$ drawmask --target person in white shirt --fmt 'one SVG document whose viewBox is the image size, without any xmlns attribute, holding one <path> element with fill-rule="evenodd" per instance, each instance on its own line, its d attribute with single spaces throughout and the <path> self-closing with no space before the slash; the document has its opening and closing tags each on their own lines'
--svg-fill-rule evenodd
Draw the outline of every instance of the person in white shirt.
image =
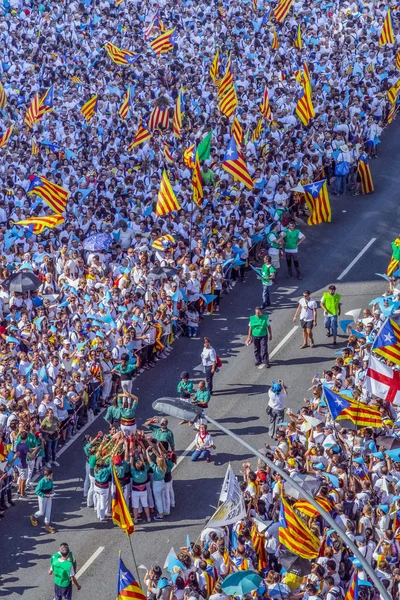
<svg viewBox="0 0 400 600">
<path fill-rule="evenodd" d="M 207 427 L 204 423 L 199 426 L 199 430 L 195 438 L 195 449 L 191 457 L 191 461 L 194 462 L 205 459 L 208 463 L 211 462 L 211 452 L 210 452 L 213 447 L 213 443 L 211 435 L 207 432 Z"/>
<path fill-rule="evenodd" d="M 310 342 L 310 347 L 314 348 L 314 341 L 312 331 L 313 327 L 317 325 L 317 303 L 311 296 L 309 291 L 305 290 L 302 297 L 299 301 L 293 320 L 295 323 L 300 312 L 300 320 L 303 331 L 303 343 L 299 348 L 306 348 L 308 344 L 308 339 Z"/>
<path fill-rule="evenodd" d="M 210 395 L 212 395 L 213 387 L 213 379 L 216 368 L 217 359 L 217 355 L 215 349 L 211 345 L 209 338 L 205 337 L 204 340 L 204 346 L 203 350 L 201 354 L 201 358 L 203 367 L 204 367 L 207 385 L 207 389 L 210 391 Z"/>
</svg>

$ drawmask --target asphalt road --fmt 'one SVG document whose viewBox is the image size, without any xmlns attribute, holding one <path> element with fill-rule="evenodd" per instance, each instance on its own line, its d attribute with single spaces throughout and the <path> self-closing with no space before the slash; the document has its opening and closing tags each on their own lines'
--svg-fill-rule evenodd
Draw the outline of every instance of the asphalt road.
<svg viewBox="0 0 400 600">
<path fill-rule="evenodd" d="M 267 384 L 282 377 L 289 387 L 289 406 L 298 408 L 307 394 L 312 376 L 333 364 L 336 349 L 325 336 L 321 313 L 315 334 L 316 348 L 300 350 L 301 332 L 292 322 L 297 301 L 304 289 L 309 289 L 316 300 L 331 282 L 335 282 L 343 298 L 343 311 L 365 306 L 385 290 L 385 282 L 373 273 L 385 272 L 390 252 L 390 241 L 398 235 L 400 148 L 400 123 L 395 123 L 379 148 L 381 157 L 371 164 L 376 193 L 365 197 L 331 197 L 333 222 L 312 228 L 299 226 L 308 238 L 301 247 L 301 264 L 305 280 L 287 279 L 283 268 L 272 294 L 272 369 L 255 369 L 252 349 L 244 345 L 249 316 L 260 301 L 260 283 L 253 273 L 248 274 L 245 283 L 238 283 L 232 293 L 223 299 L 220 313 L 204 319 L 200 334 L 210 336 L 224 364 L 215 379 L 215 389 L 209 413 L 258 449 L 269 439 L 267 418 L 265 413 Z M 53 520 L 58 530 L 53 536 L 30 525 L 29 516 L 36 507 L 36 498 L 18 502 L 0 522 L 1 569 L 0 595 L 13 599 L 23 595 L 28 600 L 53 599 L 52 579 L 47 573 L 49 558 L 63 541 L 68 541 L 78 560 L 78 571 L 83 565 L 84 571 L 79 577 L 83 590 L 74 593 L 85 599 L 108 600 L 115 596 L 118 551 L 122 550 L 127 567 L 135 570 L 128 541 L 123 533 L 111 523 L 98 523 L 92 509 L 86 509 L 82 496 L 84 466 L 82 435 L 66 449 L 60 458 L 61 468 L 55 468 L 56 497 L 53 504 Z M 138 526 L 132 540 L 138 565 L 163 564 L 169 550 L 185 545 L 186 535 L 195 540 L 207 518 L 214 509 L 228 462 L 238 473 L 244 460 L 252 457 L 232 440 L 216 431 L 211 431 L 216 445 L 215 464 L 192 463 L 185 456 L 173 473 L 177 505 L 166 522 Z M 155 369 L 140 376 L 133 391 L 139 395 L 138 424 L 152 416 L 151 403 L 160 396 L 174 395 L 180 372 L 186 369 L 192 373 L 200 361 L 202 341 L 181 338 L 168 358 L 158 363 Z M 170 425 L 175 434 L 177 450 L 180 456 L 194 439 L 193 430 L 170 419 Z M 91 433 L 106 427 L 100 416 L 87 430 Z M 365 250 L 349 271 L 348 266 Z"/>
</svg>

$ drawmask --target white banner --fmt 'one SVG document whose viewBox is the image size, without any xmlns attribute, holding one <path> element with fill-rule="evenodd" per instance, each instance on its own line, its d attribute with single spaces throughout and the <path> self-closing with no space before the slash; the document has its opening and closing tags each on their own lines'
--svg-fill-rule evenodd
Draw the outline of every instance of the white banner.
<svg viewBox="0 0 400 600">
<path fill-rule="evenodd" d="M 237 478 L 234 474 L 232 469 L 229 464 L 221 492 L 222 497 L 226 494 L 226 498 L 213 515 L 207 525 L 207 527 L 220 527 L 238 522 L 246 516 L 246 512 L 243 494 L 241 492 Z M 224 485 L 227 488 L 225 493 Z"/>
</svg>

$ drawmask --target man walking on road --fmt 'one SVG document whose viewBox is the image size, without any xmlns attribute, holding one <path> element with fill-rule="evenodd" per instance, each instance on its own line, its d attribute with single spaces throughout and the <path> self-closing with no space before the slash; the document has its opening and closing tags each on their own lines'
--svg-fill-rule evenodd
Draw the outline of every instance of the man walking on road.
<svg viewBox="0 0 400 600">
<path fill-rule="evenodd" d="M 327 331 L 326 336 L 329 337 L 333 336 L 333 344 L 336 345 L 338 325 L 338 317 L 341 311 L 341 295 L 336 293 L 336 285 L 329 285 L 328 292 L 324 292 L 320 302 L 320 305 L 324 312 L 324 326 Z"/>
<path fill-rule="evenodd" d="M 284 240 L 284 248 L 288 271 L 287 277 L 290 278 L 292 275 L 292 259 L 296 269 L 297 277 L 300 281 L 303 278 L 300 271 L 298 256 L 298 246 L 307 238 L 296 228 L 296 224 L 293 220 L 288 223 L 287 227 L 281 234 Z"/>
<path fill-rule="evenodd" d="M 76 587 L 78 591 L 82 588 L 75 578 L 75 571 L 73 557 L 71 558 L 69 548 L 67 544 L 61 544 L 60 551 L 53 555 L 51 559 L 51 566 L 49 570 L 49 574 L 53 574 L 54 578 L 55 596 L 55 600 L 72 600 L 72 582 Z"/>
<path fill-rule="evenodd" d="M 264 258 L 264 263 L 261 270 L 261 278 L 263 291 L 262 295 L 263 303 L 262 307 L 263 309 L 271 305 L 270 296 L 270 288 L 276 275 L 276 269 L 272 266 L 271 262 L 271 258 L 268 254 Z"/>
<path fill-rule="evenodd" d="M 253 340 L 254 350 L 255 364 L 260 369 L 265 367 L 269 368 L 268 340 L 272 341 L 272 332 L 268 315 L 262 313 L 262 307 L 256 307 L 254 315 L 250 317 L 248 333 L 246 344 L 250 345 Z"/>
<path fill-rule="evenodd" d="M 314 348 L 314 341 L 312 331 L 313 327 L 317 325 L 317 303 L 310 295 L 310 291 L 305 290 L 302 297 L 299 301 L 293 320 L 295 323 L 300 312 L 300 320 L 303 331 L 303 344 L 299 347 L 303 349 L 306 348 L 308 344 L 308 339 L 310 342 L 310 347 Z"/>
</svg>

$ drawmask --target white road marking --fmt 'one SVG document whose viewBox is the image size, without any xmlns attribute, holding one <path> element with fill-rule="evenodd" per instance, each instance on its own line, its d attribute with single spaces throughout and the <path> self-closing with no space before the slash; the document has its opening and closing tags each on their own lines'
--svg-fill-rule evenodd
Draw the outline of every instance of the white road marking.
<svg viewBox="0 0 400 600">
<path fill-rule="evenodd" d="M 177 460 L 177 461 L 172 470 L 173 471 L 177 468 L 184 458 L 192 451 L 195 446 L 195 441 L 194 439 L 191 443 Z"/>
<path fill-rule="evenodd" d="M 376 240 L 376 238 L 372 238 L 366 245 L 351 262 L 337 278 L 337 281 L 341 281 L 347 274 L 358 261 L 371 246 Z"/>
<path fill-rule="evenodd" d="M 83 574 L 96 559 L 103 551 L 105 548 L 101 546 L 100 546 L 82 566 L 78 571 L 76 574 L 77 579 L 83 575 Z"/>
<path fill-rule="evenodd" d="M 281 286 L 272 291 L 273 294 L 287 295 L 291 295 L 292 294 L 297 290 L 299 286 L 291 287 L 287 287 Z"/>
<path fill-rule="evenodd" d="M 290 338 L 296 331 L 299 327 L 298 325 L 295 325 L 287 334 L 271 352 L 269 356 L 270 359 L 274 357 L 277 353 Z"/>
</svg>

